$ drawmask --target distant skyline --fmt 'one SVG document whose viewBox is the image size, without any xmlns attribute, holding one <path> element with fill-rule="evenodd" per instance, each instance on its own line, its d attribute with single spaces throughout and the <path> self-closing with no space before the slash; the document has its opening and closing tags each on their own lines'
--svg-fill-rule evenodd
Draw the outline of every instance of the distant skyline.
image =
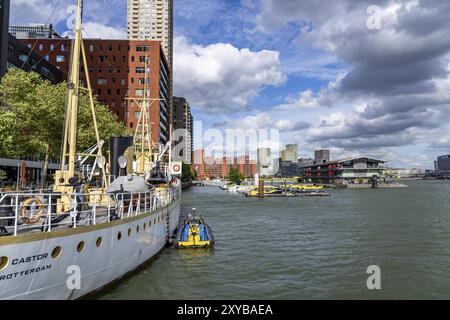
<svg viewBox="0 0 450 320">
<path fill-rule="evenodd" d="M 391 166 L 411 168 L 432 168 L 437 155 L 450 154 L 450 2 L 445 0 L 382 0 L 378 1 L 334 0 L 315 1 L 311 0 L 174 0 L 175 33 L 174 46 L 174 95 L 186 97 L 190 102 L 195 120 L 202 120 L 204 128 L 278 128 L 281 132 L 282 144 L 299 143 L 300 157 L 311 157 L 315 149 L 330 148 L 334 159 L 357 155 L 365 155 L 389 161 Z M 84 0 L 86 37 L 126 38 L 126 12 L 127 4 L 125 0 Z M 52 23 L 60 33 L 67 31 L 68 6 L 73 4 L 74 0 L 59 0 L 60 4 L 49 20 L 49 16 L 58 0 L 13 0 L 11 6 L 11 23 Z"/>
</svg>

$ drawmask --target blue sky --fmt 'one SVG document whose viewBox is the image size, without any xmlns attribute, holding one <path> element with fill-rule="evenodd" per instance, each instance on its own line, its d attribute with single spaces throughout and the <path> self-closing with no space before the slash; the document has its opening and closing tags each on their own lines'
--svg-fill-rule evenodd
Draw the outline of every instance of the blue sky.
<svg viewBox="0 0 450 320">
<path fill-rule="evenodd" d="M 174 94 L 185 96 L 192 104 L 195 120 L 203 120 L 203 128 L 216 127 L 221 130 L 228 128 L 280 129 L 282 143 L 299 143 L 301 156 L 310 157 L 315 148 L 330 148 L 334 159 L 355 155 L 366 155 L 387 160 L 392 166 L 431 168 L 437 155 L 450 153 L 449 111 L 450 107 L 450 6 L 447 1 L 391 0 L 370 1 L 296 0 L 175 0 Z M 126 0 L 97 1 L 85 0 L 85 29 L 88 37 L 126 38 Z M 58 0 L 14 0 L 12 6 L 12 23 L 35 22 L 39 23 L 52 22 L 61 33 L 67 30 L 67 7 L 75 1 L 62 0 L 50 20 L 49 16 Z M 369 5 L 377 5 L 376 15 L 368 13 Z"/>
</svg>

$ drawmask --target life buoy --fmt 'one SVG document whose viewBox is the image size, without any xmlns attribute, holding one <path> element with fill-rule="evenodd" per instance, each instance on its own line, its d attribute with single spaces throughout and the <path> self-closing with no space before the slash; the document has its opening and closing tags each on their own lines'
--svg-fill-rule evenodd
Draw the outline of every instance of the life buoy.
<svg viewBox="0 0 450 320">
<path fill-rule="evenodd" d="M 36 197 L 32 197 L 25 200 L 22 205 L 21 211 L 21 215 L 20 217 L 25 224 L 35 224 L 39 222 L 43 215 L 45 209 L 45 205 L 43 204 L 42 200 Z M 29 207 L 34 203 L 35 204 L 37 211 L 32 217 L 30 217 L 27 211 L 29 211 Z"/>
</svg>

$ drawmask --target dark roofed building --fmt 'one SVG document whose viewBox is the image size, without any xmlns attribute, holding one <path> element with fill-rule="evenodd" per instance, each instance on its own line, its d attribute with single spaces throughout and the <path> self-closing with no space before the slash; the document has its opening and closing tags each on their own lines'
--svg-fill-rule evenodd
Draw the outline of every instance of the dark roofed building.
<svg viewBox="0 0 450 320">
<path fill-rule="evenodd" d="M 300 167 L 300 176 L 306 180 L 317 183 L 334 183 L 341 182 L 346 184 L 351 183 L 355 183 L 359 180 L 366 183 L 377 178 L 383 177 L 385 168 L 383 165 L 385 161 L 375 159 L 367 157 L 357 157 L 355 158 L 351 158 L 334 161 L 325 162 L 323 163 Z"/>
</svg>

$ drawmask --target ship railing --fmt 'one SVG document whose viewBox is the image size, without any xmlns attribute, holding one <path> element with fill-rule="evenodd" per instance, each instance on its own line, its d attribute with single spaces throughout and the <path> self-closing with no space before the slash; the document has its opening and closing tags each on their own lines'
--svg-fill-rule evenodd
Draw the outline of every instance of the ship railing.
<svg viewBox="0 0 450 320">
<path fill-rule="evenodd" d="M 160 209 L 177 200 L 181 195 L 181 188 L 163 190 L 154 190 L 143 193 L 111 193 L 106 196 L 100 194 L 96 195 L 79 193 L 72 198 L 71 209 L 63 213 L 57 213 L 57 201 L 61 198 L 61 194 L 53 193 L 35 193 L 31 194 L 19 193 L 13 193 L 3 194 L 0 198 L 0 236 L 12 235 L 16 236 L 34 232 L 50 232 L 67 228 L 78 228 L 106 223 L 117 220 L 135 217 Z"/>
</svg>

